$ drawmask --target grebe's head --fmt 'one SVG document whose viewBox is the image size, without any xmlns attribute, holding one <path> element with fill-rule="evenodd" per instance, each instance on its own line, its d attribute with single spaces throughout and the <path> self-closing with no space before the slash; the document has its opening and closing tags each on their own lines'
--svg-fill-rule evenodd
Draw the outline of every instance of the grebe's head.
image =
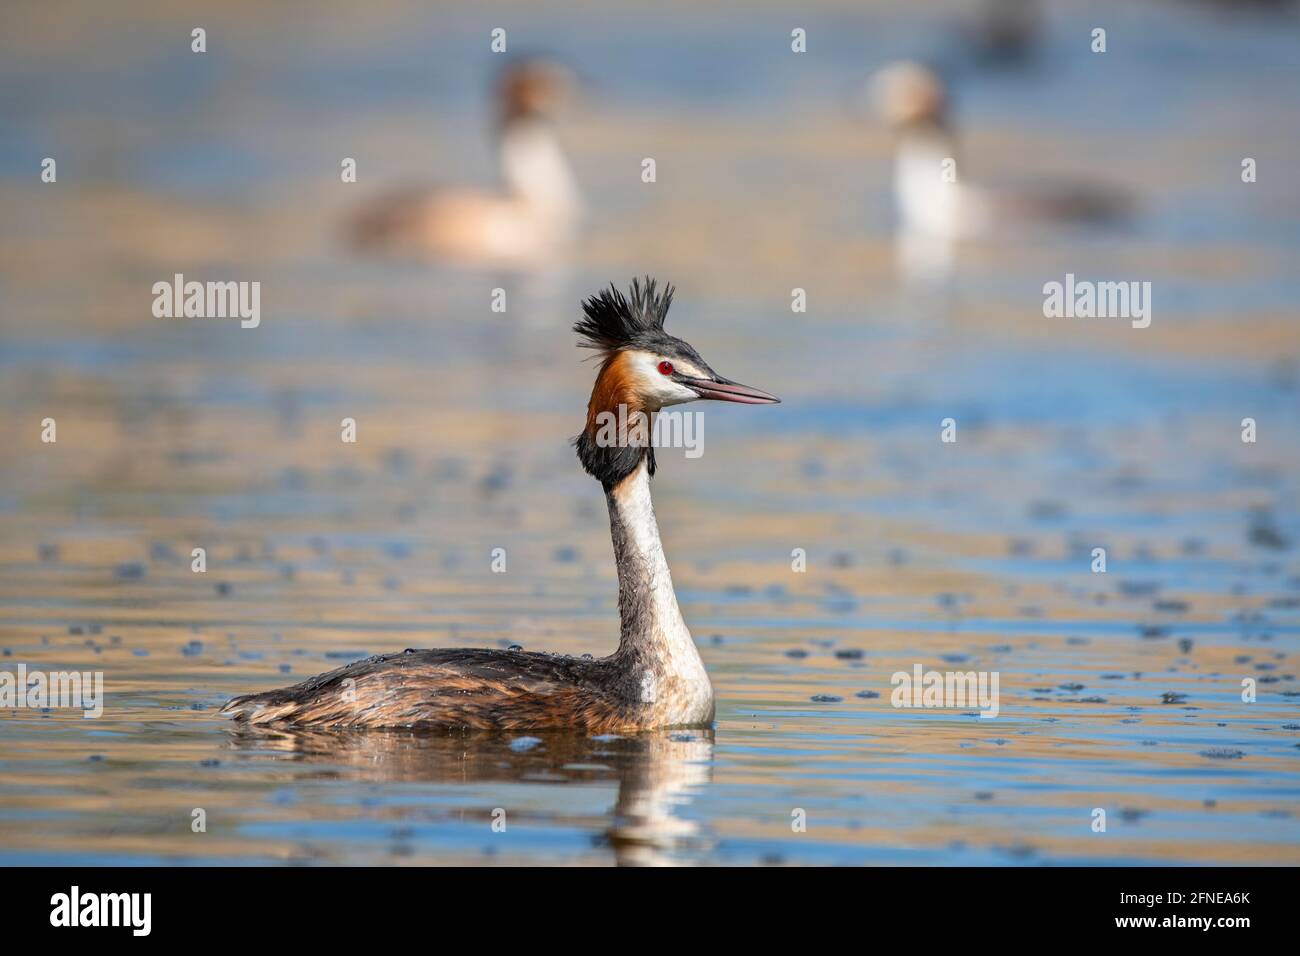
<svg viewBox="0 0 1300 956">
<path fill-rule="evenodd" d="M 893 129 L 902 130 L 919 126 L 944 124 L 947 110 L 947 96 L 943 81 L 933 70 L 915 61 L 902 61 L 888 65 L 877 72 L 868 83 L 867 95 L 875 109 Z"/>
<path fill-rule="evenodd" d="M 553 118 L 571 98 L 574 85 L 572 73 L 560 64 L 540 58 L 531 58 L 513 62 L 504 68 L 499 77 L 496 88 L 500 124 L 507 125 L 520 120 Z"/>
<path fill-rule="evenodd" d="M 776 396 L 726 379 L 716 373 L 690 344 L 665 332 L 663 325 L 675 289 L 667 284 L 659 294 L 656 281 L 647 276 L 643 283 L 633 280 L 627 297 L 613 285 L 584 302 L 584 315 L 573 328 L 581 336 L 580 347 L 596 349 L 602 360 L 588 406 L 586 427 L 575 443 L 585 469 L 608 486 L 618 482 L 648 454 L 653 474 L 653 450 L 633 433 L 631 440 L 614 445 L 600 439 L 603 413 L 610 413 L 617 420 L 631 420 L 638 413 L 648 416 L 668 406 L 703 400 L 751 404 L 778 404 Z"/>
</svg>

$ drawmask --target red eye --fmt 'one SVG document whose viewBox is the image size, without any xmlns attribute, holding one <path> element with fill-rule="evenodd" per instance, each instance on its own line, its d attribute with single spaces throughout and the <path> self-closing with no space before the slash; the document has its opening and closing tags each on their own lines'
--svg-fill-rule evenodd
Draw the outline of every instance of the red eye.
<svg viewBox="0 0 1300 956">
<path fill-rule="evenodd" d="M 665 361 L 661 361 L 658 365 L 658 370 L 664 375 L 670 375 L 674 373 L 674 368 L 671 362 Z"/>
</svg>

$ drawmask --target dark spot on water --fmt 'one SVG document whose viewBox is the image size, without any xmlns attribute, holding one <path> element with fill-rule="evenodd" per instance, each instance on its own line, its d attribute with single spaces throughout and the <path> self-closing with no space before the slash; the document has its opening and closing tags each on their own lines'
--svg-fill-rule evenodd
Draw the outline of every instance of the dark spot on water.
<svg viewBox="0 0 1300 956">
<path fill-rule="evenodd" d="M 114 569 L 114 576 L 120 580 L 139 580 L 143 578 L 146 570 L 144 564 L 139 562 L 127 562 L 116 565 Z"/>
<path fill-rule="evenodd" d="M 1171 599 L 1156 600 L 1153 604 L 1153 609 L 1160 612 L 1173 613 L 1183 613 L 1189 610 L 1189 606 L 1186 601 Z"/>
<path fill-rule="evenodd" d="M 181 651 L 182 655 L 188 657 L 194 657 L 199 655 L 203 649 L 203 643 L 197 640 L 192 640 L 182 646 Z"/>
<path fill-rule="evenodd" d="M 153 542 L 150 546 L 150 559 L 156 561 L 171 561 L 177 559 L 177 554 L 170 545 L 164 542 Z"/>
<path fill-rule="evenodd" d="M 994 849 L 1015 858 L 1023 858 L 1031 856 L 1036 853 L 1036 849 L 1028 844 L 1018 843 L 1005 847 L 994 847 Z"/>
<path fill-rule="evenodd" d="M 1127 823 L 1135 823 L 1145 816 L 1149 815 L 1149 811 L 1137 808 L 1128 807 L 1120 809 L 1118 814 L 1121 820 Z"/>
<path fill-rule="evenodd" d="M 1031 519 L 1037 521 L 1055 521 L 1064 518 L 1068 512 L 1067 506 L 1063 502 L 1043 499 L 1031 502 L 1028 509 L 1028 514 Z"/>
<path fill-rule="evenodd" d="M 407 542 L 399 541 L 390 541 L 384 543 L 382 546 L 383 553 L 388 557 L 397 560 L 404 560 L 409 558 L 412 553 L 412 548 Z"/>
<path fill-rule="evenodd" d="M 218 595 L 223 596 L 228 596 L 232 590 L 232 586 L 229 582 L 223 581 L 215 583 L 215 590 Z"/>
<path fill-rule="evenodd" d="M 1078 683 L 1067 683 L 1065 684 L 1059 685 L 1062 690 L 1074 692 L 1084 689 L 1085 685 Z"/>
<path fill-rule="evenodd" d="M 288 675 L 287 674 L 291 673 L 292 668 L 288 663 L 283 663 L 278 666 L 279 673 Z"/>
<path fill-rule="evenodd" d="M 835 703 L 842 702 L 843 698 L 837 695 L 823 694 L 812 695 L 810 700 L 819 703 Z"/>
<path fill-rule="evenodd" d="M 878 692 L 870 690 L 864 690 L 856 693 L 855 696 L 859 698 L 868 699 L 873 699 L 881 697 Z"/>
<path fill-rule="evenodd" d="M 552 550 L 552 559 L 558 563 L 573 563 L 577 561 L 579 556 L 578 550 L 571 546 L 560 546 Z"/>
<path fill-rule="evenodd" d="M 1227 748 L 1211 748 L 1211 749 L 1199 752 L 1201 756 L 1211 759 L 1241 759 L 1246 755 L 1244 751 Z"/>
<path fill-rule="evenodd" d="M 1117 589 L 1121 595 L 1131 598 L 1146 597 L 1152 597 L 1160 591 L 1160 582 L 1137 580 L 1121 580 L 1118 584 Z"/>
<path fill-rule="evenodd" d="M 219 759 L 213 758 L 207 758 L 199 761 L 199 765 L 205 767 L 215 767 L 220 766 L 221 762 Z"/>
<path fill-rule="evenodd" d="M 1159 625 L 1142 625 L 1139 629 L 1140 636 L 1144 639 L 1159 639 L 1167 637 L 1169 634 L 1168 629 Z"/>
<path fill-rule="evenodd" d="M 802 659 L 808 657 L 810 653 L 806 650 L 801 648 L 792 648 L 785 651 L 785 656 L 794 659 Z"/>
<path fill-rule="evenodd" d="M 1252 515 L 1252 521 L 1247 533 L 1247 541 L 1254 546 L 1274 550 L 1287 550 L 1290 546 L 1290 542 L 1276 527 L 1273 516 L 1267 510 L 1257 509 Z"/>
<path fill-rule="evenodd" d="M 508 488 L 512 480 L 512 471 L 507 463 L 499 463 L 493 470 L 481 478 L 479 484 L 480 490 L 489 496 L 497 494 Z"/>
<path fill-rule="evenodd" d="M 864 653 L 861 649 L 851 648 L 836 650 L 835 655 L 836 659 L 851 660 L 858 660 L 864 658 Z"/>
<path fill-rule="evenodd" d="M 957 664 L 969 661 L 969 656 L 965 654 L 955 653 L 940 655 L 940 659 L 946 663 Z"/>
</svg>

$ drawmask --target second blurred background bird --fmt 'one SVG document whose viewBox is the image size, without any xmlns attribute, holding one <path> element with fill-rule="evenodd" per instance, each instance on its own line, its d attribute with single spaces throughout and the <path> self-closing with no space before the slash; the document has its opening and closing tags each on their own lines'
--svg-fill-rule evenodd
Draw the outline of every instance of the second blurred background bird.
<svg viewBox="0 0 1300 956">
<path fill-rule="evenodd" d="M 868 96 L 874 108 L 896 134 L 893 188 L 897 217 L 895 243 L 900 273 L 905 282 L 932 285 L 949 279 L 954 265 L 956 242 L 1011 233 L 1032 223 L 1097 223 L 1119 221 L 1130 213 L 1131 200 L 1121 191 L 1103 184 L 1041 181 L 1004 186 L 972 183 L 958 167 L 958 139 L 951 122 L 949 93 L 939 74 L 918 62 L 904 61 L 891 64 L 877 72 L 868 85 Z"/>
</svg>

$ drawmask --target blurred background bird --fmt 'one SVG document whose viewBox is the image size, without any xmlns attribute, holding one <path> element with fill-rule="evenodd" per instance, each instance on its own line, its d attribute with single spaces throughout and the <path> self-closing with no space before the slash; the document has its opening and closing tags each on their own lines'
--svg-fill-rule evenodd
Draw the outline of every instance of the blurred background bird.
<svg viewBox="0 0 1300 956">
<path fill-rule="evenodd" d="M 568 69 L 544 59 L 527 59 L 511 64 L 500 73 L 495 92 L 497 114 L 495 120 L 498 183 L 495 188 L 456 187 L 404 189 L 385 196 L 364 209 L 351 225 L 352 238 L 363 248 L 425 259 L 443 260 L 458 264 L 527 269 L 562 259 L 575 237 L 583 205 L 578 186 L 551 122 L 556 112 L 570 99 L 574 82 Z"/>
<path fill-rule="evenodd" d="M 880 69 L 869 82 L 868 98 L 895 135 L 892 190 L 896 210 L 895 245 L 899 273 L 906 283 L 935 284 L 947 280 L 953 269 L 957 242 L 1023 229 L 1033 223 L 1107 223 L 1124 219 L 1132 205 L 1125 193 L 1102 184 L 1040 180 L 1008 186 L 970 182 L 958 161 L 959 145 L 951 117 L 949 91 L 937 72 L 915 61 L 899 61 Z"/>
</svg>

